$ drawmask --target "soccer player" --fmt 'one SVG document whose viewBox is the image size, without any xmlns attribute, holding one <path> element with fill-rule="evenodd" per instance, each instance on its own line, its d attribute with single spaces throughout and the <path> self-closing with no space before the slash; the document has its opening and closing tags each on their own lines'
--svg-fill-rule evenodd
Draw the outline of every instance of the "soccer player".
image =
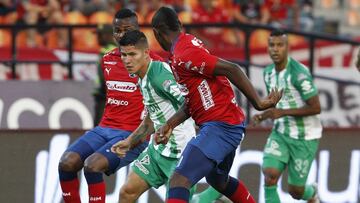
<svg viewBox="0 0 360 203">
<path fill-rule="evenodd" d="M 102 59 L 102 67 L 107 89 L 105 110 L 101 121 L 98 126 L 87 132 L 72 144 L 63 154 L 58 166 L 60 182 L 63 193 L 63 198 L 66 203 L 76 203 L 80 202 L 79 191 L 79 182 L 77 174 L 83 167 L 88 186 L 89 196 L 89 202 L 105 203 L 105 185 L 102 173 L 109 175 L 115 173 L 119 168 L 127 165 L 137 158 L 140 153 L 147 147 L 148 142 L 141 143 L 132 149 L 125 158 L 120 158 L 115 154 L 110 151 L 112 145 L 121 140 L 125 139 L 131 132 L 135 130 L 140 123 L 144 107 L 142 103 L 142 97 L 137 85 L 137 77 L 129 74 L 125 68 L 120 56 L 119 48 L 114 48 L 113 50 L 105 54 Z M 118 42 L 126 31 L 139 29 L 136 14 L 128 9 L 122 9 L 116 13 L 113 21 L 114 37 Z M 150 57 L 157 60 L 162 59 L 150 51 Z"/>
<path fill-rule="evenodd" d="M 322 135 L 322 128 L 318 114 L 321 111 L 317 88 L 314 84 L 312 77 L 307 67 L 292 58 L 288 56 L 288 37 L 286 33 L 280 30 L 274 30 L 270 35 L 268 42 L 268 51 L 273 63 L 264 69 L 264 80 L 268 92 L 275 87 L 284 90 L 284 95 L 275 108 L 268 109 L 264 112 L 253 117 L 253 121 L 257 123 L 267 119 L 274 119 L 274 126 L 265 146 L 262 168 L 265 180 L 265 203 L 281 203 L 277 191 L 277 183 L 279 178 L 286 167 L 288 168 L 288 189 L 291 196 L 295 199 L 309 200 L 307 202 L 319 202 L 315 185 L 306 185 L 308 174 L 318 148 L 319 140 Z"/>
<path fill-rule="evenodd" d="M 235 203 L 256 202 L 243 183 L 235 178 L 228 176 L 234 158 L 236 149 L 243 138 L 245 129 L 243 113 L 237 104 L 229 80 L 247 97 L 256 109 L 263 110 L 275 106 L 281 97 L 281 92 L 277 90 L 272 91 L 268 98 L 261 100 L 250 82 L 239 66 L 210 54 L 201 41 L 193 36 L 182 32 L 182 27 L 177 15 L 171 8 L 161 7 L 155 14 L 152 20 L 152 25 L 155 36 L 163 49 L 171 53 L 171 67 L 175 78 L 186 101 L 182 107 L 157 131 L 156 142 L 166 142 L 173 129 L 185 120 L 191 116 L 200 127 L 200 130 L 196 137 L 192 138 L 181 155 L 180 161 L 171 177 L 169 193 L 166 203 L 183 203 L 189 201 L 189 188 L 205 176 L 208 183 Z"/>
<path fill-rule="evenodd" d="M 126 139 L 118 142 L 111 148 L 112 152 L 116 153 L 121 157 L 125 157 L 130 149 L 147 135 L 151 134 L 161 126 L 181 107 L 184 102 L 183 98 L 168 64 L 163 62 L 152 61 L 149 55 L 149 48 L 147 40 L 144 34 L 139 31 L 135 30 L 126 33 L 120 41 L 121 56 L 127 70 L 132 74 L 136 74 L 139 78 L 139 84 L 145 106 L 148 113 L 146 117 L 139 127 Z M 186 144 L 195 134 L 194 123 L 192 119 L 188 119 L 174 129 L 173 133 L 166 144 L 155 145 L 152 140 L 147 149 L 135 160 L 126 182 L 122 187 L 120 193 L 120 202 L 135 202 L 139 197 L 143 193 L 152 187 L 157 188 L 162 185 L 168 183 L 169 178 L 176 166 L 183 150 Z M 210 189 L 214 195 L 211 195 L 218 197 L 219 193 Z M 211 203 L 215 199 L 208 199 Z"/>
</svg>

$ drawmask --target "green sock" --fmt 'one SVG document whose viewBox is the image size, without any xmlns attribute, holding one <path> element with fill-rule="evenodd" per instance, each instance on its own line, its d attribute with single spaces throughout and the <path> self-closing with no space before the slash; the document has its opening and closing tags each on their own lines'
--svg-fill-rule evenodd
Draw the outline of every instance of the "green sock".
<svg viewBox="0 0 360 203">
<path fill-rule="evenodd" d="M 311 185 L 305 185 L 304 192 L 303 196 L 302 197 L 303 200 L 308 200 L 312 198 L 313 197 L 315 192 L 315 188 Z"/>
<path fill-rule="evenodd" d="M 222 194 L 220 193 L 212 187 L 210 185 L 208 188 L 199 194 L 199 203 L 209 203 L 216 200 L 222 196 Z"/>
<path fill-rule="evenodd" d="M 280 199 L 279 196 L 277 192 L 277 185 L 273 185 L 275 186 L 265 186 L 265 202 L 268 203 L 280 203 Z"/>
</svg>

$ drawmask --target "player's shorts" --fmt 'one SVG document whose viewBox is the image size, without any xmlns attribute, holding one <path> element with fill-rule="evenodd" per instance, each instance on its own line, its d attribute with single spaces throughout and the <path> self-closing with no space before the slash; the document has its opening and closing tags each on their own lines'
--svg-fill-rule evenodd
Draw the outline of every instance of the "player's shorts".
<svg viewBox="0 0 360 203">
<path fill-rule="evenodd" d="M 121 159 L 115 154 L 111 152 L 111 148 L 113 144 L 117 143 L 118 141 L 126 139 L 132 132 L 98 126 L 87 132 L 72 144 L 66 151 L 69 151 L 79 153 L 83 162 L 89 156 L 95 152 L 99 153 L 105 156 L 108 160 L 109 164 L 109 168 L 106 174 L 109 175 L 116 172 L 120 168 L 129 164 L 138 157 L 141 152 L 147 147 L 148 143 L 147 141 L 138 145 L 127 153 L 125 157 Z"/>
<path fill-rule="evenodd" d="M 245 130 L 245 126 L 243 123 L 238 125 L 232 125 L 222 122 L 211 121 L 213 122 L 207 122 L 201 125 L 199 132 L 196 137 L 191 139 L 188 144 L 195 146 L 201 150 L 209 159 L 214 160 L 218 165 L 224 160 L 226 156 L 236 150 L 240 144 L 244 136 Z"/>
<path fill-rule="evenodd" d="M 178 158 L 172 158 L 163 156 L 159 152 L 155 150 L 154 146 L 151 143 L 146 150 L 142 152 L 138 158 L 132 163 L 132 170 L 144 180 L 152 187 L 157 188 L 166 183 L 168 183 L 170 177 L 178 162 Z"/>
<path fill-rule="evenodd" d="M 297 140 L 280 134 L 274 131 L 273 130 L 268 139 L 264 149 L 264 152 L 262 168 L 275 168 L 279 170 L 279 171 L 283 171 L 287 164 L 288 170 L 288 183 L 297 186 L 304 186 L 306 182 L 311 165 L 315 157 L 318 147 L 319 143 L 319 139 L 309 140 Z"/>
</svg>

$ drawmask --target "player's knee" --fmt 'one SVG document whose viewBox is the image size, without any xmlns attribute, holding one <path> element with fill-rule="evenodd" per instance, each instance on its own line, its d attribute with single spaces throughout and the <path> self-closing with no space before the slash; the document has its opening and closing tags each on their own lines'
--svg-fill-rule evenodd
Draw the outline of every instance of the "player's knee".
<svg viewBox="0 0 360 203">
<path fill-rule="evenodd" d="M 289 193 L 292 197 L 293 198 L 299 200 L 302 198 L 304 192 L 304 188 L 300 187 L 293 187 L 289 186 Z"/>
<path fill-rule="evenodd" d="M 80 170 L 83 166 L 83 162 L 82 162 L 79 154 L 71 152 L 65 152 L 62 156 L 59 162 L 58 169 L 64 171 L 72 172 L 76 172 Z"/>
<path fill-rule="evenodd" d="M 122 186 L 120 190 L 119 197 L 120 195 L 120 202 L 135 202 L 137 198 L 137 194 L 132 190 L 131 191 L 131 187 L 130 189 L 127 184 L 126 184 Z"/>
<path fill-rule="evenodd" d="M 264 169 L 263 172 L 265 179 L 265 186 L 272 186 L 277 184 L 279 177 L 281 174 L 280 172 L 275 169 Z"/>
<path fill-rule="evenodd" d="M 191 184 L 190 180 L 186 177 L 182 175 L 177 172 L 174 172 L 170 179 L 170 187 L 181 187 L 190 188 Z"/>
<path fill-rule="evenodd" d="M 84 171 L 87 172 L 104 172 L 107 170 L 108 166 L 108 162 L 106 158 L 102 155 L 97 153 L 90 156 L 85 160 L 84 167 Z"/>
</svg>

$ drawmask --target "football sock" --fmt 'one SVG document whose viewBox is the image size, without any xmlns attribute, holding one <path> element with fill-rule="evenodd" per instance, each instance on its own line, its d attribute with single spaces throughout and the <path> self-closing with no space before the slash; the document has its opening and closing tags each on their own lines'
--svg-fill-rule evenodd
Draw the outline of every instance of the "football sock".
<svg viewBox="0 0 360 203">
<path fill-rule="evenodd" d="M 106 186 L 104 181 L 103 178 L 102 173 L 98 172 L 86 172 L 84 173 L 88 184 L 89 199 L 89 203 L 93 202 L 100 203 L 105 203 L 106 190 Z"/>
<path fill-rule="evenodd" d="M 251 195 L 250 193 L 242 182 L 232 177 L 230 177 L 229 181 L 227 186 L 223 192 L 223 194 L 235 203 L 256 203 L 254 199 Z"/>
<path fill-rule="evenodd" d="M 279 196 L 277 192 L 277 185 L 273 185 L 275 186 L 265 186 L 265 202 L 268 203 L 280 203 L 280 199 Z"/>
<path fill-rule="evenodd" d="M 174 187 L 169 189 L 169 195 L 167 200 L 166 203 L 188 203 L 189 201 L 189 199 L 190 193 L 188 189 L 184 187 Z"/>
<path fill-rule="evenodd" d="M 303 200 L 307 200 L 311 199 L 314 195 L 315 191 L 315 188 L 311 185 L 305 185 L 304 193 L 302 197 Z"/>
<path fill-rule="evenodd" d="M 68 172 L 60 170 L 58 172 L 59 174 L 60 184 L 62 191 L 62 195 L 65 203 L 81 203 L 79 191 L 79 186 L 80 184 L 77 176 L 77 172 Z"/>
</svg>

